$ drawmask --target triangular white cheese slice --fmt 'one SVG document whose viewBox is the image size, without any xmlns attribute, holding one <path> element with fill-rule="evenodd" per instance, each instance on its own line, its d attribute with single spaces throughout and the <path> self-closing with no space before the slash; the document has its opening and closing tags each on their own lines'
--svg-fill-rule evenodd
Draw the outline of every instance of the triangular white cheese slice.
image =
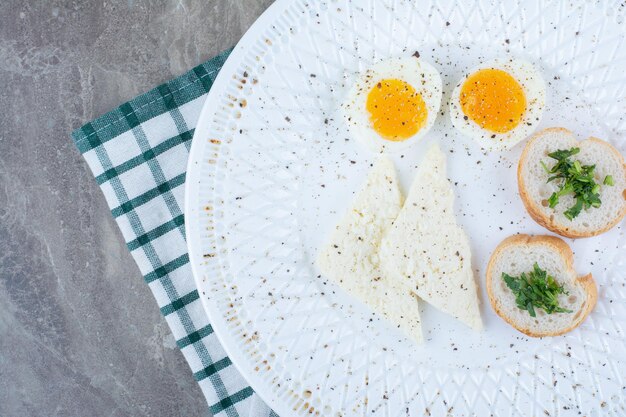
<svg viewBox="0 0 626 417">
<path fill-rule="evenodd" d="M 451 185 L 446 175 L 446 157 L 437 145 L 433 145 L 427 152 L 419 166 L 404 206 L 393 225 L 384 236 L 379 254 L 383 270 L 397 280 L 401 280 L 421 298 L 440 310 L 451 315 L 471 327 L 478 330 L 482 328 L 477 290 L 471 263 L 471 254 L 468 237 L 456 222 L 453 205 L 454 197 Z"/>
<path fill-rule="evenodd" d="M 329 242 L 319 253 L 317 263 L 322 273 L 352 295 L 386 318 L 410 337 L 418 342 L 422 341 L 421 325 L 417 298 L 403 282 L 394 280 L 381 272 L 378 252 L 383 234 L 390 227 L 400 211 L 403 199 L 394 165 L 389 159 L 384 157 L 377 161 L 369 173 L 363 187 L 356 196 L 351 207 L 333 231 Z"/>
</svg>

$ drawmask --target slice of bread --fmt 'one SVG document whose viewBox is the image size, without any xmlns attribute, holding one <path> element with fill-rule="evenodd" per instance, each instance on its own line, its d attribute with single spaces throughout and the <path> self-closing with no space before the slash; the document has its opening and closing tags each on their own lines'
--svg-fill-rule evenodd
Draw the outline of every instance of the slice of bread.
<svg viewBox="0 0 626 417">
<path fill-rule="evenodd" d="M 350 208 L 334 230 L 327 245 L 321 249 L 317 260 L 317 264 L 324 276 L 329 278 L 349 293 L 389 320 L 395 327 L 399 327 L 408 336 L 419 343 L 423 341 L 418 302 L 414 294 L 400 282 L 381 271 L 379 263 L 379 245 L 384 232 L 390 227 L 401 209 L 403 200 L 393 162 L 383 156 L 372 168 L 361 190 L 356 196 Z"/>
<path fill-rule="evenodd" d="M 533 337 L 556 336 L 570 331 L 580 325 L 594 308 L 597 300 L 597 289 L 591 274 L 578 277 L 573 267 L 573 254 L 569 246 L 562 240 L 553 236 L 532 236 L 520 234 L 511 236 L 500 243 L 492 255 L 487 268 L 486 279 L 487 290 L 490 302 L 496 313 L 512 326 L 521 332 Z M 557 313 L 547 314 L 543 309 L 536 309 L 536 317 L 530 316 L 529 312 L 517 307 L 514 295 L 502 278 L 503 272 L 515 277 L 522 273 L 532 271 L 535 263 L 562 285 L 568 294 L 559 294 L 558 299 L 560 307 L 572 310 L 572 313 Z"/>
<path fill-rule="evenodd" d="M 539 224 L 560 235 L 573 238 L 594 236 L 606 232 L 617 224 L 626 214 L 626 167 L 623 156 L 612 145 L 594 137 L 578 142 L 570 130 L 562 128 L 549 128 L 536 133 L 527 143 L 520 159 L 517 172 L 519 192 L 523 202 L 530 216 Z M 559 189 L 559 180 L 547 183 L 549 175 L 541 165 L 542 160 L 550 169 L 556 161 L 548 157 L 548 153 L 561 149 L 569 149 L 573 147 L 579 147 L 581 152 L 571 158 L 579 161 L 584 165 L 596 165 L 594 172 L 595 182 L 600 185 L 600 198 L 602 202 L 600 207 L 584 210 L 571 221 L 563 213 L 576 202 L 573 194 L 562 196 L 554 209 L 549 207 L 548 200 L 552 193 Z M 606 175 L 611 175 L 615 185 L 611 186 L 602 184 Z"/>
<path fill-rule="evenodd" d="M 437 146 L 433 145 L 423 158 L 418 168 L 406 201 L 398 217 L 383 239 L 380 252 L 381 263 L 384 271 L 401 281 L 421 298 L 435 307 L 477 330 L 482 328 L 477 290 L 471 263 L 471 252 L 468 237 L 456 222 L 454 211 L 454 194 L 446 173 L 446 156 Z"/>
</svg>

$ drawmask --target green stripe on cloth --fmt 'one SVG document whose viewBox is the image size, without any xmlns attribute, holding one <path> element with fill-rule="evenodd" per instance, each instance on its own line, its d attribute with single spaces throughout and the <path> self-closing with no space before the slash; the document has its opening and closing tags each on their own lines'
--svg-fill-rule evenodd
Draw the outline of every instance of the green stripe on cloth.
<svg viewBox="0 0 626 417">
<path fill-rule="evenodd" d="M 139 236 L 135 239 L 127 243 L 127 248 L 131 251 L 135 250 L 173 230 L 183 225 L 184 223 L 184 215 L 181 214 L 173 219 L 159 226 L 154 229 Z"/>
<path fill-rule="evenodd" d="M 254 393 L 250 387 L 246 387 L 240 391 L 230 396 L 223 399 L 217 403 L 210 406 L 210 410 L 213 414 L 217 414 L 227 409 L 237 403 L 251 396 Z"/>
<path fill-rule="evenodd" d="M 155 280 L 163 277 L 171 273 L 189 262 L 189 257 L 187 252 L 179 257 L 165 264 L 151 272 L 145 275 L 144 278 L 147 283 L 150 283 Z"/>
<path fill-rule="evenodd" d="M 232 50 L 232 48 L 216 56 L 206 63 L 198 66 L 179 77 L 166 83 L 174 100 L 180 106 L 208 93 L 219 70 Z M 84 153 L 107 141 L 128 131 L 128 127 L 126 123 L 126 115 L 122 109 L 122 105 L 116 109 L 87 124 L 73 133 L 74 140 L 80 152 Z M 168 112 L 164 102 L 169 96 L 164 98 L 157 88 L 141 95 L 127 103 L 132 107 L 137 119 L 141 123 Z M 93 137 L 96 133 L 101 138 L 102 142 Z"/>
<path fill-rule="evenodd" d="M 177 336 L 177 345 L 187 360 L 213 414 L 221 414 L 230 417 L 277 417 L 254 393 L 226 355 L 201 305 L 200 295 L 195 288 L 186 245 L 183 209 L 183 195 L 180 188 L 184 183 L 187 158 L 197 120 L 185 119 L 191 115 L 200 113 L 203 104 L 201 99 L 209 90 L 230 51 L 226 52 L 132 100 L 76 130 L 72 134 L 75 144 L 88 163 L 108 201 L 112 215 L 116 219 L 132 255 L 139 265 L 169 325 Z M 146 128 L 146 121 L 150 121 L 150 129 Z"/>
<path fill-rule="evenodd" d="M 191 141 L 193 137 L 193 131 L 188 131 L 175 136 L 152 148 L 145 151 L 141 154 L 133 158 L 132 158 L 117 166 L 109 169 L 96 177 L 96 181 L 101 184 L 144 163 L 153 159 L 167 151 L 183 143 Z"/>
<path fill-rule="evenodd" d="M 163 101 L 166 108 L 169 111 L 173 109 L 177 109 L 177 105 L 174 97 L 171 92 L 171 90 L 167 84 L 163 84 L 159 86 L 158 85 L 157 89 L 163 98 L 164 98 Z"/>
<path fill-rule="evenodd" d="M 194 377 L 197 381 L 201 381 L 206 378 L 210 376 L 232 364 L 232 363 L 228 357 L 226 357 L 212 364 L 200 371 L 194 373 Z"/>
<path fill-rule="evenodd" d="M 199 294 L 197 290 L 193 290 L 193 291 L 173 301 L 169 304 L 162 307 L 160 310 L 163 315 L 166 316 L 175 312 L 176 311 L 181 309 L 195 300 L 199 299 Z"/>
<path fill-rule="evenodd" d="M 197 331 L 192 333 L 181 339 L 176 342 L 178 347 L 182 349 L 186 347 L 199 341 L 205 337 L 213 333 L 213 329 L 210 324 Z"/>
<path fill-rule="evenodd" d="M 196 75 L 198 78 L 202 83 L 204 87 L 207 91 L 211 88 L 213 83 L 211 79 L 207 76 L 207 71 L 204 67 L 200 66 L 197 67 L 193 69 L 193 70 Z"/>
<path fill-rule="evenodd" d="M 124 215 L 157 197 L 163 194 L 164 190 L 169 191 L 184 184 L 186 174 L 183 173 L 162 184 L 161 184 L 130 200 L 125 202 L 111 210 L 111 212 L 114 218 Z"/>
<path fill-rule="evenodd" d="M 138 126 L 139 126 L 140 122 L 131 104 L 129 103 L 124 103 L 118 108 L 121 112 L 126 120 L 129 129 L 133 129 Z"/>
</svg>

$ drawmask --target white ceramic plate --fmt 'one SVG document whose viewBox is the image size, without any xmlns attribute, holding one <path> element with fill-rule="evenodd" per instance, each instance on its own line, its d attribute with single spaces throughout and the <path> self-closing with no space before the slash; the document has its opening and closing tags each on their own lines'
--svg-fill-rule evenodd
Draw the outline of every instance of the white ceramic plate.
<svg viewBox="0 0 626 417">
<path fill-rule="evenodd" d="M 447 114 L 440 115 L 432 132 L 421 142 L 394 157 L 405 191 L 426 147 L 436 141 L 448 153 L 449 175 L 455 187 L 457 218 L 471 238 L 476 277 L 480 288 L 485 331 L 478 334 L 422 303 L 425 344 L 415 345 L 337 287 L 320 276 L 313 263 L 318 249 L 349 203 L 375 157 L 350 137 L 337 109 L 358 72 L 381 59 L 418 52 L 440 70 L 448 93 L 464 71 L 487 59 L 511 55 L 536 63 L 547 81 L 547 109 L 540 127 L 566 126 L 583 138 L 592 134 L 610 141 L 626 154 L 626 61 L 624 7 L 617 3 L 513 1 L 498 2 L 369 0 L 343 1 L 282 0 L 275 3 L 246 34 L 224 66 L 209 95 L 195 133 L 187 175 L 186 228 L 194 275 L 210 320 L 231 359 L 255 389 L 280 415 L 354 416 L 491 415 L 505 416 L 626 415 L 626 240 L 623 224 L 599 237 L 568 242 L 575 251 L 577 271 L 594 273 L 600 292 L 597 308 L 579 329 L 559 338 L 529 339 L 504 323 L 491 309 L 484 290 L 484 268 L 493 249 L 504 237 L 518 232 L 539 234 L 547 232 L 528 217 L 516 192 L 515 168 L 523 143 L 506 152 L 487 154 L 452 128 Z"/>
</svg>

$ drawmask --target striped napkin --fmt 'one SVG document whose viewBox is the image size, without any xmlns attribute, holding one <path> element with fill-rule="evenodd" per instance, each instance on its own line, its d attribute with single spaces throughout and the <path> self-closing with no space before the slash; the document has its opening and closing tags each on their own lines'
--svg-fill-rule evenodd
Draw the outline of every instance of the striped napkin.
<svg viewBox="0 0 626 417">
<path fill-rule="evenodd" d="M 191 271 L 185 238 L 184 207 L 184 185 L 187 161 L 195 126 L 206 97 L 218 72 L 229 54 L 229 50 L 192 69 L 188 72 L 143 94 L 71 133 L 76 145 L 88 164 L 103 193 L 131 253 L 138 265 L 160 308 L 208 403 L 210 412 L 214 415 L 267 417 L 276 415 L 258 397 L 233 365 L 216 337 L 201 304 Z"/>
</svg>

